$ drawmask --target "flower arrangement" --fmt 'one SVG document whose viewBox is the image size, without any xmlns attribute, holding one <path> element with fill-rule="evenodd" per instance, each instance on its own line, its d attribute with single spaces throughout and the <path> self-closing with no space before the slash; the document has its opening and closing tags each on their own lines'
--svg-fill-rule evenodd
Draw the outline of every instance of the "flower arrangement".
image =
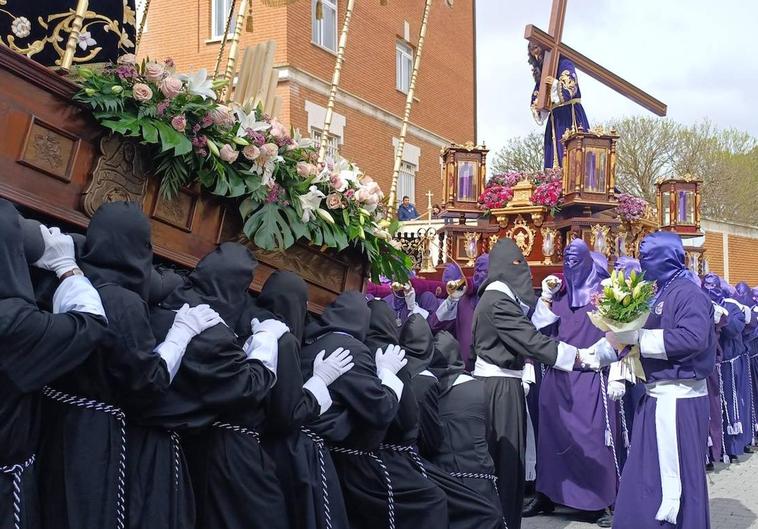
<svg viewBox="0 0 758 529">
<path fill-rule="evenodd" d="M 625 193 L 621 193 L 617 195 L 618 203 L 617 209 L 619 216 L 623 221 L 630 222 L 638 221 L 644 217 L 648 204 L 644 199 Z"/>
<path fill-rule="evenodd" d="M 127 54 L 99 73 L 83 67 L 77 71 L 81 89 L 74 98 L 89 106 L 101 125 L 120 135 L 136 138 L 149 149 L 154 165 L 151 172 L 160 179 L 161 193 L 172 199 L 182 187 L 198 182 L 213 195 L 238 200 L 245 235 L 258 247 L 265 250 L 285 250 L 300 240 L 322 247 L 341 251 L 351 246 L 359 248 L 370 259 L 372 277 L 383 275 L 404 281 L 412 264 L 392 238 L 399 225 L 388 219 L 383 193 L 376 182 L 345 160 L 331 160 L 317 165 L 318 154 L 314 142 L 263 114 L 260 108 L 231 107 L 218 102 L 218 90 L 225 83 L 212 80 L 204 69 L 188 74 L 177 74 L 171 59 L 160 62 L 145 60 L 138 64 L 133 54 Z"/>
<path fill-rule="evenodd" d="M 479 207 L 484 210 L 488 210 L 505 207 L 513 197 L 513 187 L 522 181 L 527 180 L 534 186 L 534 190 L 530 198 L 531 204 L 544 206 L 550 209 L 552 214 L 558 213 L 563 198 L 562 185 L 562 174 L 560 168 L 555 169 L 547 169 L 538 173 L 530 174 L 513 171 L 493 176 L 487 183 L 484 190 L 478 200 Z"/>
<path fill-rule="evenodd" d="M 623 271 L 612 271 L 611 277 L 602 281 L 603 291 L 592 296 L 592 301 L 597 310 L 588 314 L 589 318 L 596 327 L 604 332 L 612 331 L 616 333 L 632 331 L 636 331 L 642 328 L 646 322 L 649 315 L 649 306 L 656 293 L 655 283 L 644 280 L 644 274 L 639 274 L 633 270 L 629 277 L 625 278 Z M 645 380 L 645 376 L 639 358 L 639 348 L 635 346 L 632 350 L 623 360 L 638 379 Z"/>
<path fill-rule="evenodd" d="M 560 209 L 560 205 L 563 199 L 562 178 L 561 168 L 554 168 L 552 169 L 547 169 L 532 176 L 531 180 L 535 188 L 530 199 L 533 204 L 545 206 L 551 210 L 551 214 L 555 215 Z"/>
<path fill-rule="evenodd" d="M 488 185 L 479 197 L 478 202 L 480 208 L 488 210 L 505 207 L 509 201 L 513 198 L 513 188 L 501 185 Z"/>
</svg>

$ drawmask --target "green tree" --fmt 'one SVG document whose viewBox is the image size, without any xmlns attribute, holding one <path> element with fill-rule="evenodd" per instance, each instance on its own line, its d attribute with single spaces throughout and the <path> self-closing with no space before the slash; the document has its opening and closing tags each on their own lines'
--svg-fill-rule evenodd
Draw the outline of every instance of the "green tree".
<svg viewBox="0 0 758 529">
<path fill-rule="evenodd" d="M 496 153 L 492 165 L 493 174 L 504 173 L 510 171 L 516 171 L 528 173 L 538 172 L 543 169 L 544 161 L 544 138 L 541 133 L 533 132 L 526 136 L 511 139 L 507 144 Z"/>
</svg>

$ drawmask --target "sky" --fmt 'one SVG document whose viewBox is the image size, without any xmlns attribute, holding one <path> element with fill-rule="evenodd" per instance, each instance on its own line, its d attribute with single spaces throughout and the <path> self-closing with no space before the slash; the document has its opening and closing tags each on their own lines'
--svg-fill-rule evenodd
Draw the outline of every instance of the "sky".
<svg viewBox="0 0 758 529">
<path fill-rule="evenodd" d="M 758 136 L 758 47 L 755 43 L 758 0 L 572 0 L 568 3 L 563 39 L 565 43 L 667 104 L 669 118 L 688 124 L 707 118 L 720 128 L 737 128 Z M 524 28 L 529 22 L 547 31 L 552 0 L 477 0 L 478 141 L 486 143 L 493 153 L 511 138 L 545 129 L 536 125 L 528 108 L 534 84 L 527 58 Z M 654 115 L 580 72 L 579 79 L 583 104 L 591 124 L 625 116 Z"/>
</svg>

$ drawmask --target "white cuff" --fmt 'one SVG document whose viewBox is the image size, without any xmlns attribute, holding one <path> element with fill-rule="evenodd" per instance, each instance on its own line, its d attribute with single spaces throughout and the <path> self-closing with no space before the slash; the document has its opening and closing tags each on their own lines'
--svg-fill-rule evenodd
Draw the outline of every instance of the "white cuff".
<svg viewBox="0 0 758 529">
<path fill-rule="evenodd" d="M 303 386 L 303 388 L 307 390 L 315 397 L 319 404 L 320 408 L 320 416 L 329 409 L 333 402 L 329 393 L 328 388 L 322 379 L 316 376 L 313 376 L 307 380 Z"/>
<path fill-rule="evenodd" d="M 721 321 L 724 316 L 728 316 L 728 311 L 719 305 L 713 303 L 714 309 L 714 323 L 717 324 Z"/>
<path fill-rule="evenodd" d="M 628 381 L 635 384 L 635 377 L 629 368 L 626 362 L 620 361 L 615 361 L 610 366 L 608 377 L 609 382 L 612 381 Z"/>
<path fill-rule="evenodd" d="M 556 361 L 553 367 L 560 370 L 569 372 L 573 370 L 574 365 L 577 352 L 577 348 L 564 342 L 558 342 L 558 352 Z"/>
<path fill-rule="evenodd" d="M 640 329 L 640 339 L 639 343 L 641 356 L 647 358 L 667 360 L 667 355 L 665 350 L 664 333 L 663 329 Z"/>
<path fill-rule="evenodd" d="M 411 309 L 411 314 L 418 314 L 422 316 L 425 320 L 428 317 L 429 313 L 428 311 L 422 308 L 417 304 L 416 303 L 412 311 Z"/>
<path fill-rule="evenodd" d="M 525 363 L 524 367 L 522 371 L 522 382 L 529 383 L 527 384 L 532 384 L 536 383 L 536 375 L 534 365 L 530 363 Z"/>
<path fill-rule="evenodd" d="M 97 291 L 86 277 L 77 275 L 73 275 L 63 280 L 55 291 L 53 298 L 53 313 L 62 313 L 74 311 L 87 313 L 103 317 L 107 319 L 100 297 Z"/>
<path fill-rule="evenodd" d="M 545 301 L 546 300 L 540 299 L 537 303 L 531 319 L 531 321 L 535 327 L 539 330 L 551 325 L 561 318 L 552 312 Z"/>
<path fill-rule="evenodd" d="M 558 104 L 561 102 L 560 95 L 560 81 L 556 78 L 553 82 L 550 89 L 550 96 L 552 104 Z"/>
<path fill-rule="evenodd" d="M 166 364 L 169 376 L 169 381 L 171 382 L 178 371 L 184 354 L 186 350 L 186 344 L 184 347 L 174 342 L 164 341 L 153 350 L 158 354 L 159 354 Z"/>
<path fill-rule="evenodd" d="M 277 372 L 278 356 L 278 339 L 271 333 L 265 331 L 261 331 L 251 336 L 246 342 L 243 348 L 246 354 L 248 359 L 254 359 L 259 361 L 276 376 Z"/>
<path fill-rule="evenodd" d="M 457 316 L 457 309 L 459 301 L 453 300 L 448 296 L 437 309 L 436 314 L 437 318 L 440 322 L 445 321 L 455 320 Z"/>
<path fill-rule="evenodd" d="M 382 384 L 390 388 L 394 392 L 397 397 L 398 401 L 399 401 L 402 395 L 403 389 L 403 382 L 393 373 L 389 370 L 385 368 L 379 368 L 377 374 L 380 379 Z"/>
</svg>

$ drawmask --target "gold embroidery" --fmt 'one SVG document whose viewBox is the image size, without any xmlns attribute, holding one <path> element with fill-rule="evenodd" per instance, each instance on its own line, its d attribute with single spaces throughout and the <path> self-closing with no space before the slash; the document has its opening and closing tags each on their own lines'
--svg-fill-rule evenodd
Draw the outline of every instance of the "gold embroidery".
<svg viewBox="0 0 758 529">
<path fill-rule="evenodd" d="M 571 74 L 569 70 L 564 70 L 559 77 L 559 81 L 562 89 L 568 92 L 572 98 L 576 95 L 577 91 L 577 84 L 575 76 Z"/>
</svg>

